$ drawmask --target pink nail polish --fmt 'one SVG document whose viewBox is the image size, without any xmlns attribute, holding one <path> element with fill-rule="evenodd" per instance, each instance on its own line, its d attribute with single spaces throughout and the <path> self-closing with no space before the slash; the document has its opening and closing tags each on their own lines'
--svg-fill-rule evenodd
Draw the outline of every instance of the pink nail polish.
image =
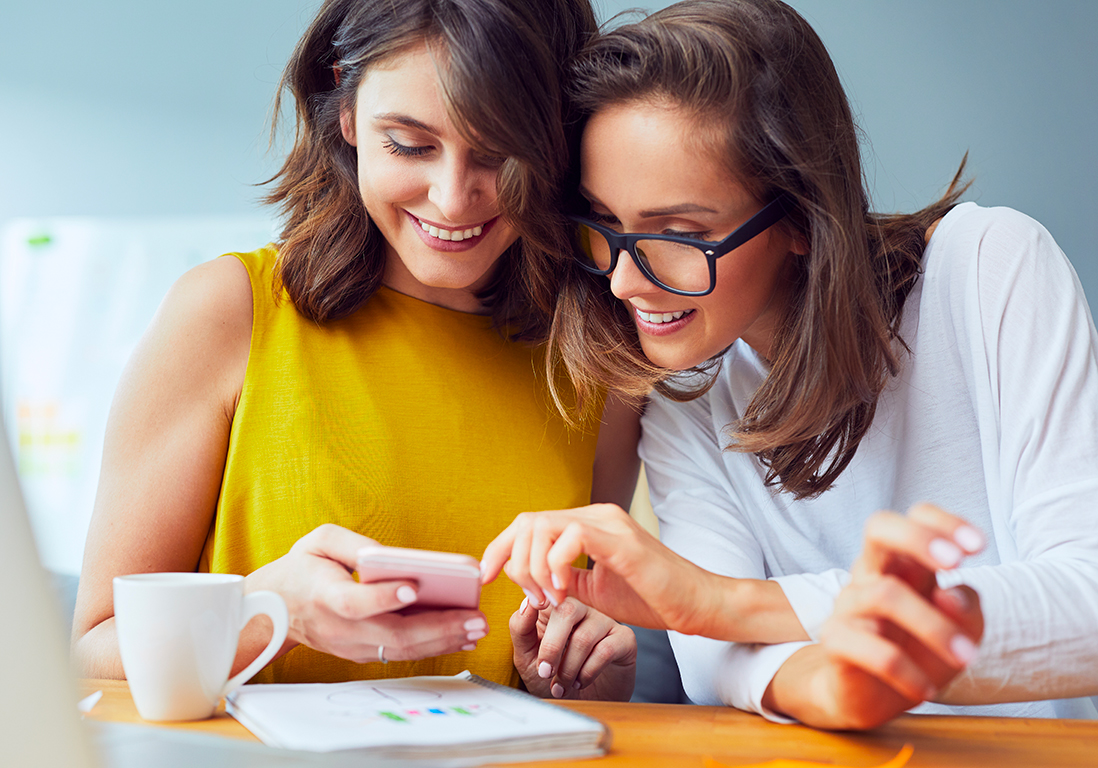
<svg viewBox="0 0 1098 768">
<path fill-rule="evenodd" d="M 478 617 L 467 620 L 462 627 L 467 631 L 482 630 L 486 629 L 487 625 L 485 619 Z"/>
<path fill-rule="evenodd" d="M 476 649 L 476 644 L 474 643 L 471 643 L 464 645 L 461 650 L 466 651 L 471 651 Z"/>
<path fill-rule="evenodd" d="M 551 692 L 554 698 L 562 698 L 564 694 L 564 690 L 562 686 L 558 683 L 554 683 L 551 687 Z"/>
<path fill-rule="evenodd" d="M 964 665 L 969 664 L 976 656 L 978 651 L 976 646 L 967 636 L 961 635 L 955 635 L 950 642 L 950 647 L 951 651 L 958 662 Z"/>
<path fill-rule="evenodd" d="M 554 572 L 551 576 L 551 582 L 554 588 L 558 590 L 562 589 L 561 583 L 557 575 Z"/>
<path fill-rule="evenodd" d="M 538 671 L 539 676 L 543 679 L 547 679 L 551 677 L 553 673 L 552 666 L 547 662 L 542 662 L 539 664 Z"/>
<path fill-rule="evenodd" d="M 964 555 L 961 549 L 954 543 L 945 539 L 937 538 L 931 541 L 928 547 L 928 550 L 933 559 L 937 561 L 943 568 L 951 568 L 955 566 L 960 562 Z"/>
<path fill-rule="evenodd" d="M 972 553 L 982 550 L 985 545 L 985 539 L 982 533 L 978 529 L 966 525 L 958 528 L 954 533 L 953 539 L 967 552 Z"/>
<path fill-rule="evenodd" d="M 486 636 L 486 632 L 478 630 L 476 631 L 472 631 L 467 634 L 467 640 L 474 642 L 485 637 Z"/>
</svg>

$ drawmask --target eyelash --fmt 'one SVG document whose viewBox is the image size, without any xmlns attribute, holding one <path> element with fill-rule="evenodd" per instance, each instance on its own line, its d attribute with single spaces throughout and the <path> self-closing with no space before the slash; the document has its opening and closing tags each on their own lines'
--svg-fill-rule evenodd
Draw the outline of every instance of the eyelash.
<svg viewBox="0 0 1098 768">
<path fill-rule="evenodd" d="M 599 213 L 591 210 L 586 216 L 595 223 L 610 226 L 620 223 L 618 219 L 612 215 Z"/>
<path fill-rule="evenodd" d="M 432 147 L 426 146 L 408 147 L 397 142 L 391 137 L 387 137 L 383 143 L 383 147 L 391 154 L 403 157 L 415 157 L 423 155 L 430 151 Z"/>
<path fill-rule="evenodd" d="M 621 224 L 615 216 L 599 213 L 591 210 L 586 217 L 598 224 L 610 227 Z M 689 238 L 699 240 L 706 240 L 711 233 L 710 231 L 694 232 L 683 232 L 672 230 L 664 230 L 663 234 Z"/>
</svg>

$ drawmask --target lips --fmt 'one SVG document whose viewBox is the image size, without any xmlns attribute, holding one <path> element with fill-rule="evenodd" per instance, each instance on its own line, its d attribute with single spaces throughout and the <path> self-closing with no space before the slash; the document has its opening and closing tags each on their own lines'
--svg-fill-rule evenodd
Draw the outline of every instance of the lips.
<svg viewBox="0 0 1098 768">
<path fill-rule="evenodd" d="M 669 312 L 649 312 L 633 307 L 635 321 L 639 331 L 651 336 L 665 336 L 676 332 L 684 327 L 694 319 L 695 313 L 693 309 Z"/>
<path fill-rule="evenodd" d="M 475 247 L 480 241 L 492 228 L 498 220 L 499 216 L 483 222 L 459 227 L 448 228 L 442 227 L 435 222 L 422 219 L 407 211 L 404 211 L 416 232 L 425 243 L 434 250 L 449 252 L 463 251 Z"/>
</svg>

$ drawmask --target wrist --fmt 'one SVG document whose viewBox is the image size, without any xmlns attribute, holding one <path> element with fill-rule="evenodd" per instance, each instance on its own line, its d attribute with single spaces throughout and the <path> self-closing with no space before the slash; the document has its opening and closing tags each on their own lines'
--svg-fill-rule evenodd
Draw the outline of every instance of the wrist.
<svg viewBox="0 0 1098 768">
<path fill-rule="evenodd" d="M 774 644 L 789 642 L 806 641 L 810 639 L 793 610 L 780 585 L 775 581 L 727 577 L 709 574 L 715 584 L 710 585 L 709 594 L 714 596 L 715 606 L 707 611 L 704 631 L 695 634 L 733 642 Z"/>
<path fill-rule="evenodd" d="M 816 704 L 818 689 L 822 682 L 821 676 L 817 673 L 823 668 L 821 648 L 814 644 L 803 647 L 790 656 L 775 674 L 762 697 L 762 706 L 767 710 L 777 715 L 791 718 L 804 723 L 821 723 Z"/>
</svg>

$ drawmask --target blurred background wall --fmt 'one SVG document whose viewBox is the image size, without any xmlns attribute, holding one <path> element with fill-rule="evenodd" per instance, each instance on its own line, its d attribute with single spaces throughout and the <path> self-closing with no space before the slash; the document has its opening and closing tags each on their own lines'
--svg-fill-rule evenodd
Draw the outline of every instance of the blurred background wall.
<svg viewBox="0 0 1098 768">
<path fill-rule="evenodd" d="M 258 183 L 276 171 L 280 150 L 267 151 L 272 98 L 285 60 L 319 4 L 318 0 L 192 0 L 160 4 L 139 0 L 2 0 L 0 7 L 0 229 L 15 222 L 34 239 L 34 221 L 76 216 L 115 220 L 157 217 L 243 217 L 250 225 L 272 217 L 257 204 Z M 1076 267 L 1091 301 L 1098 301 L 1098 88 L 1097 3 L 1090 0 L 794 0 L 792 4 L 813 24 L 831 51 L 865 133 L 866 170 L 877 210 L 913 209 L 937 197 L 967 150 L 975 185 L 969 197 L 985 205 L 1009 205 L 1031 214 L 1049 228 Z M 79 557 L 70 546 L 51 559 L 52 567 L 76 573 Z M 603 20 L 634 4 L 620 0 L 596 0 Z M 251 234 L 225 247 L 250 248 L 260 245 Z M 82 521 L 91 512 L 86 499 L 69 512 Z M 110 396 L 98 396 L 90 407 L 105 413 Z"/>
<path fill-rule="evenodd" d="M 247 0 L 150 3 L 143 0 L 4 0 L 0 7 L 0 225 L 13 217 L 69 215 L 152 215 L 256 213 L 257 183 L 276 169 L 277 153 L 266 155 L 269 106 L 284 61 L 319 3 L 315 0 Z M 867 169 L 878 209 L 897 210 L 924 204 L 939 192 L 967 150 L 976 184 L 971 197 L 986 205 L 1011 205 L 1036 217 L 1052 231 L 1077 268 L 1092 301 L 1098 300 L 1098 127 L 1098 4 L 1090 0 L 794 0 L 793 4 L 815 26 L 833 54 L 867 136 Z M 642 2 L 596 0 L 603 18 Z"/>
</svg>

